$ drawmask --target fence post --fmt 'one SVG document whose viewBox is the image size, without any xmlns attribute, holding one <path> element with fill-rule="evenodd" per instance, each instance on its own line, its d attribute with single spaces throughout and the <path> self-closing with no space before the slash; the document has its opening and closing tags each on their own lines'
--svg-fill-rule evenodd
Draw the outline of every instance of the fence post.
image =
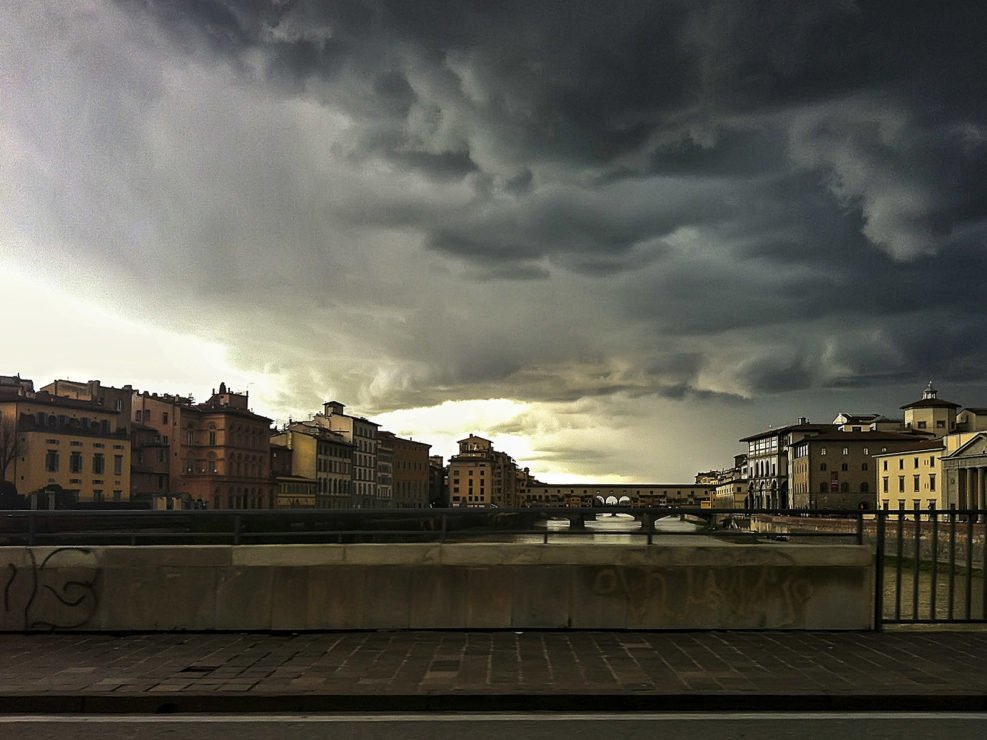
<svg viewBox="0 0 987 740">
<path fill-rule="evenodd" d="M 938 530 L 938 513 L 934 502 L 930 502 L 929 517 L 932 528 L 930 549 L 931 555 L 930 590 L 930 619 L 934 621 L 937 619 L 937 600 L 938 578 L 938 549 L 939 545 Z"/>
<path fill-rule="evenodd" d="M 877 526 L 875 556 L 875 597 L 874 628 L 877 632 L 883 631 L 884 591 L 884 559 L 885 537 L 886 511 L 877 510 Z"/>
<path fill-rule="evenodd" d="M 917 500 L 912 508 L 914 513 L 913 520 L 913 588 L 912 619 L 916 621 L 920 618 L 919 611 L 919 591 L 921 552 L 921 513 L 920 504 Z"/>
</svg>

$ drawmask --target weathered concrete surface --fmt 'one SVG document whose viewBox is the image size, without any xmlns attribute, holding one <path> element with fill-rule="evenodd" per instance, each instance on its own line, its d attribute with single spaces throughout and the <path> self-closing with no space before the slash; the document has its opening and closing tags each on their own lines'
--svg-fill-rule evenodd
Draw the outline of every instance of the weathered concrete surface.
<svg viewBox="0 0 987 740">
<path fill-rule="evenodd" d="M 599 629 L 864 629 L 871 627 L 873 606 L 873 557 L 867 546 L 762 544 L 758 545 L 494 544 L 453 544 L 71 547 L 0 547 L 3 588 L 2 630 L 265 630 L 562 628 Z"/>
</svg>

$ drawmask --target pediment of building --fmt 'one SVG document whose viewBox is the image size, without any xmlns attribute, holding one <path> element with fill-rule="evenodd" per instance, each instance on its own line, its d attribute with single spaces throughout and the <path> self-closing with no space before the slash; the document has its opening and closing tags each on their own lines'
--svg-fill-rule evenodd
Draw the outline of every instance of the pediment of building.
<svg viewBox="0 0 987 740">
<path fill-rule="evenodd" d="M 943 459 L 953 459 L 969 457 L 975 457 L 987 455 L 987 435 L 980 434 L 975 437 L 964 444 L 952 453 Z"/>
</svg>

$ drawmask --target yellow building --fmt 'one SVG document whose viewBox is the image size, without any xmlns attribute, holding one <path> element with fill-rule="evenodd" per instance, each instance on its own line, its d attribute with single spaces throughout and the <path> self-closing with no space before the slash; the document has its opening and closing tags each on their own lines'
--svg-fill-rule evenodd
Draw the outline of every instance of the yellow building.
<svg viewBox="0 0 987 740">
<path fill-rule="evenodd" d="M 951 504 L 963 508 L 977 505 L 981 487 L 978 470 L 987 467 L 987 462 L 980 457 L 983 453 L 976 450 L 976 439 L 985 435 L 977 430 L 946 435 L 940 438 L 919 443 L 898 451 L 875 456 L 880 507 L 893 510 L 901 508 L 911 510 L 917 505 L 924 510 L 934 507 L 938 510 L 947 510 Z M 970 427 L 977 429 L 976 419 L 966 419 Z"/>
<path fill-rule="evenodd" d="M 125 502 L 130 500 L 131 449 L 127 420 L 119 411 L 101 406 L 96 402 L 59 397 L 46 391 L 32 392 L 26 384 L 15 387 L 5 385 L 0 388 L 0 424 L 14 427 L 18 452 L 6 464 L 5 479 L 14 484 L 21 496 L 61 490 L 80 502 Z"/>
<path fill-rule="evenodd" d="M 932 507 L 939 509 L 948 508 L 945 504 L 941 459 L 946 450 L 946 444 L 942 438 L 917 443 L 896 451 L 874 455 L 879 508 L 894 510 L 901 508 L 912 509 L 917 505 L 923 510 Z"/>
</svg>

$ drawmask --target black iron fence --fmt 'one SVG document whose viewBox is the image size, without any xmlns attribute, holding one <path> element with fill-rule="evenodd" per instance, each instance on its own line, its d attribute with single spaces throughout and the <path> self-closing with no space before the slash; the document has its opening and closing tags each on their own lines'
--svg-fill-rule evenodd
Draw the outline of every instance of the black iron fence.
<svg viewBox="0 0 987 740">
<path fill-rule="evenodd" d="M 987 591 L 984 587 L 987 559 L 984 536 L 987 511 L 951 508 L 947 510 L 921 509 L 917 506 L 912 509 L 887 510 L 879 512 L 875 538 L 876 570 L 876 591 L 875 624 L 885 624 L 987 623 Z"/>
</svg>

